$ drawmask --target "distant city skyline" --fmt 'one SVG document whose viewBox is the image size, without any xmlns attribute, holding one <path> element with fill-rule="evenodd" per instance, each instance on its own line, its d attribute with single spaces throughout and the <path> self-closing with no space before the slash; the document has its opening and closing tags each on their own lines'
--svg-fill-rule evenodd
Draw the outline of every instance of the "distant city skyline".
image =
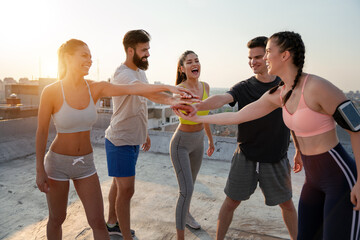
<svg viewBox="0 0 360 240">
<path fill-rule="evenodd" d="M 88 0 L 71 1 L 67 0 L 16 0 L 0 2 L 1 13 L 0 18 L 2 33 L 0 48 L 0 80 L 10 76 L 17 80 L 21 78 L 37 79 L 41 77 L 57 77 L 57 50 L 62 43 L 71 38 L 81 39 L 88 44 L 93 56 L 93 65 L 87 78 L 95 80 L 106 80 L 111 77 L 116 68 L 125 58 L 122 42 L 123 35 L 129 30 L 142 28 L 148 31 L 152 37 L 149 61 L 150 65 L 147 74 L 150 83 L 157 81 L 174 85 L 177 61 L 182 52 L 189 49 L 194 50 L 198 55 L 202 65 L 201 80 L 208 82 L 211 87 L 229 88 L 236 83 L 253 75 L 248 65 L 246 42 L 252 38 L 261 35 L 269 36 L 278 31 L 291 30 L 301 34 L 306 47 L 306 57 L 304 71 L 321 76 L 334 84 L 344 91 L 355 91 L 360 89 L 360 77 L 356 74 L 360 61 L 359 54 L 360 30 L 360 0 L 321 0 L 315 1 L 307 0 L 294 2 L 282 0 L 247 2 L 232 0 L 181 0 L 176 2 L 161 0 L 148 1 L 142 0 L 124 1 L 106 0 L 102 1 Z"/>
</svg>

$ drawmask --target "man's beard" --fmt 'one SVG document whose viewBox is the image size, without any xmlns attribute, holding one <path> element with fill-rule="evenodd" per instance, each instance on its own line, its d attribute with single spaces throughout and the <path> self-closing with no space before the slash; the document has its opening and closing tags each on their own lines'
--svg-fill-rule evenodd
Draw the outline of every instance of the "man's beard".
<svg viewBox="0 0 360 240">
<path fill-rule="evenodd" d="M 147 57 L 143 57 L 141 58 L 137 55 L 136 51 L 133 57 L 133 61 L 136 66 L 140 69 L 143 70 L 147 70 L 148 68 L 149 62 L 148 64 Z M 143 61 L 144 58 L 147 61 Z"/>
</svg>

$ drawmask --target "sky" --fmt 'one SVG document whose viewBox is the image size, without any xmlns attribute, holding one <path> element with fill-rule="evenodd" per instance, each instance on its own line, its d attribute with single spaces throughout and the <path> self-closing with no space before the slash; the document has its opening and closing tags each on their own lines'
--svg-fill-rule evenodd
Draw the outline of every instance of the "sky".
<svg viewBox="0 0 360 240">
<path fill-rule="evenodd" d="M 274 33 L 287 30 L 301 34 L 306 50 L 304 72 L 315 74 L 328 80 L 344 91 L 360 90 L 360 77 L 356 70 L 360 68 L 360 0 L 304 0 L 300 1 L 286 0 L 265 0 L 251 1 L 229 0 L 104 0 L 13 0 L 0 2 L 0 79 L 7 77 L 37 79 L 41 77 L 57 77 L 57 51 L 61 44 L 72 38 L 80 39 L 87 43 L 93 56 L 93 64 L 87 78 L 98 81 L 110 79 L 115 70 L 126 58 L 122 43 L 123 36 L 127 31 L 135 29 L 144 29 L 151 34 L 149 68 L 146 73 L 150 83 L 159 82 L 174 85 L 178 58 L 185 50 L 193 50 L 198 54 L 202 68 L 200 80 L 207 82 L 212 87 L 229 88 L 238 82 L 246 79 L 253 75 L 248 63 L 248 50 L 246 45 L 249 40 L 258 36 L 270 36 Z"/>
</svg>

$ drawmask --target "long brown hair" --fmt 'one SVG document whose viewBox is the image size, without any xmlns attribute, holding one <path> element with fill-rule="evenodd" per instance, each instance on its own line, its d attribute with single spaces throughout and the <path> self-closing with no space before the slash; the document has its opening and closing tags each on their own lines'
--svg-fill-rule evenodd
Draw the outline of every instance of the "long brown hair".
<svg viewBox="0 0 360 240">
<path fill-rule="evenodd" d="M 293 32 L 287 31 L 279 32 L 272 35 L 269 39 L 275 42 L 277 46 L 279 46 L 281 52 L 289 51 L 291 55 L 293 63 L 298 69 L 294 82 L 290 90 L 286 94 L 283 100 L 283 105 L 285 105 L 287 101 L 290 97 L 300 78 L 301 77 L 305 59 L 305 47 L 300 35 L 300 34 Z M 274 93 L 278 88 L 280 86 L 284 85 L 284 81 L 281 81 L 278 86 L 276 86 L 269 91 L 270 94 Z"/>
<path fill-rule="evenodd" d="M 88 45 L 84 42 L 80 40 L 75 39 L 71 39 L 69 40 L 63 44 L 62 44 L 58 50 L 58 78 L 59 80 L 64 78 L 66 74 L 67 70 L 67 68 L 65 60 L 65 54 L 70 54 L 70 55 L 74 54 L 74 53 L 79 46 L 86 46 Z"/>
<path fill-rule="evenodd" d="M 189 54 L 193 54 L 197 55 L 194 51 L 188 50 L 187 49 L 180 57 L 177 66 L 176 82 L 175 85 L 178 85 L 183 82 L 187 80 L 187 77 L 185 73 L 181 71 L 181 67 L 185 66 L 184 65 L 184 62 L 186 58 Z"/>
</svg>

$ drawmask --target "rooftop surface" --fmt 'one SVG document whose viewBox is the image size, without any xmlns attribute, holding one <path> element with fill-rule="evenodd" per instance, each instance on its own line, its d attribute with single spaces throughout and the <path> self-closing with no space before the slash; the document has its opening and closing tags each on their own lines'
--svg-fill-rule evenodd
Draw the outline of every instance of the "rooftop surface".
<svg viewBox="0 0 360 240">
<path fill-rule="evenodd" d="M 136 232 L 136 239 L 176 239 L 175 222 L 175 208 L 178 192 L 178 186 L 169 155 L 165 154 L 141 153 L 138 160 L 136 180 L 136 188 L 131 207 L 131 226 Z M 0 239 L 14 240 L 19 239 L 46 239 L 46 224 L 48 213 L 45 195 L 38 190 L 35 183 L 35 154 L 22 158 L 6 162 L 0 163 L 0 200 L 2 204 L 0 211 Z M 202 226 L 202 230 L 194 230 L 186 229 L 186 239 L 215 239 L 216 227 L 218 213 L 225 196 L 223 192 L 231 162 L 204 160 L 196 182 L 190 211 Z M 274 239 L 289 239 L 288 235 L 281 216 L 280 208 L 265 206 L 262 192 L 258 189 L 249 200 L 242 203 L 235 213 L 234 218 L 227 235 L 227 239 L 263 239 L 267 240 Z M 87 222 L 83 208 L 71 183 L 67 218 L 63 226 L 63 239 L 92 239 L 92 234 Z M 107 197 L 111 183 L 111 178 L 107 176 L 107 170 L 105 152 L 103 146 L 94 146 L 94 152 L 95 162 L 102 188 L 105 208 L 105 218 L 107 218 L 107 212 L 108 202 Z M 300 173 L 292 176 L 294 196 L 296 206 L 304 175 Z M 291 145 L 289 155 L 294 151 Z M 114 237 L 111 239 L 121 239 L 121 237 Z"/>
<path fill-rule="evenodd" d="M 19 239 L 39 240 L 46 239 L 46 226 L 48 211 L 45 195 L 38 190 L 35 181 L 35 140 L 36 118 L 30 118 L 17 121 L 0 121 L 0 239 L 12 240 Z M 165 153 L 155 153 L 163 148 L 156 147 L 156 142 L 162 145 L 168 144 L 171 133 L 155 133 L 150 135 L 154 142 L 152 153 L 140 153 L 137 168 L 135 192 L 131 205 L 131 228 L 136 231 L 136 239 L 143 240 L 159 240 L 176 239 L 175 218 L 175 209 L 178 193 L 178 186 L 169 155 Z M 213 154 L 218 157 L 214 160 L 204 159 L 196 182 L 190 210 L 192 214 L 202 226 L 201 230 L 185 229 L 186 239 L 199 239 L 204 240 L 215 239 L 217 219 L 219 211 L 225 196 L 223 191 L 230 167 L 230 159 L 217 160 L 227 152 L 231 155 L 236 148 L 232 144 L 222 139 L 216 146 L 221 146 L 222 153 Z M 266 206 L 261 191 L 259 187 L 249 200 L 242 202 L 236 211 L 226 239 L 249 240 L 267 240 L 290 239 L 282 219 L 280 208 Z M 88 240 L 93 239 L 91 230 L 88 225 L 82 205 L 71 183 L 67 216 L 63 226 L 63 239 L 69 239 Z M 94 156 L 104 199 L 105 219 L 107 219 L 108 195 L 112 179 L 108 177 L 103 137 L 106 122 L 92 132 L 92 139 L 94 146 Z M 304 181 L 304 171 L 296 174 L 292 173 L 293 200 L 297 208 L 301 188 Z M 346 149 L 351 148 L 348 137 L 343 132 L 338 132 L 340 140 Z M 288 155 L 291 165 L 294 152 L 294 147 L 290 143 Z M 55 136 L 51 131 L 48 143 Z M 112 237 L 113 240 L 122 237 Z"/>
</svg>

